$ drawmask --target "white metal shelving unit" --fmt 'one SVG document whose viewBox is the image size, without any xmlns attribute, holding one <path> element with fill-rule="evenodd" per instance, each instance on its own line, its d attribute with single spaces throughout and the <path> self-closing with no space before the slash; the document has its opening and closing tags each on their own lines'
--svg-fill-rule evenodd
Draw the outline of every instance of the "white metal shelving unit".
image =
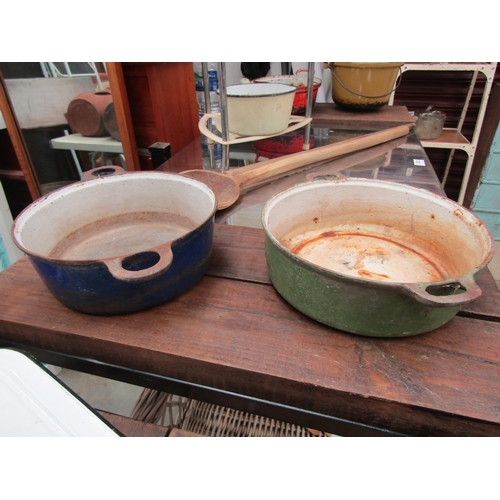
<svg viewBox="0 0 500 500">
<path fill-rule="evenodd" d="M 458 125 L 454 128 L 444 128 L 442 134 L 438 139 L 421 141 L 423 148 L 436 148 L 449 149 L 450 153 L 441 185 L 444 187 L 447 179 L 453 156 L 455 150 L 462 150 L 468 155 L 457 202 L 462 204 L 464 199 L 466 190 L 479 137 L 497 65 L 494 61 L 487 63 L 406 63 L 401 69 L 402 73 L 409 71 L 439 71 L 472 72 L 472 77 L 467 96 L 463 106 Z M 462 133 L 462 129 L 479 73 L 483 73 L 486 79 L 477 119 L 471 141 L 467 140 Z M 394 100 L 394 92 L 388 104 L 392 105 Z"/>
<path fill-rule="evenodd" d="M 40 62 L 40 65 L 45 78 L 66 78 L 88 76 L 92 76 L 96 79 L 97 85 L 96 84 L 98 90 L 104 90 L 104 86 L 95 62 L 81 62 L 77 63 L 61 62 Z M 103 63 L 105 71 L 106 69 L 105 63 Z"/>
</svg>

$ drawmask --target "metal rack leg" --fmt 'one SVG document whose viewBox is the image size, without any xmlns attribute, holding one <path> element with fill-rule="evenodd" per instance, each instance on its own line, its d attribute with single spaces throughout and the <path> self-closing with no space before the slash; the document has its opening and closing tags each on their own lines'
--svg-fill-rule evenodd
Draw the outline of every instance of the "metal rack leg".
<svg viewBox="0 0 500 500">
<path fill-rule="evenodd" d="M 465 193 L 467 188 L 472 166 L 474 156 L 473 155 L 468 153 L 468 158 L 466 164 L 465 169 L 459 194 L 457 201 L 459 204 L 463 204 L 464 199 L 465 197 Z"/>
<path fill-rule="evenodd" d="M 229 141 L 228 112 L 227 108 L 226 77 L 226 66 L 224 62 L 219 62 L 219 80 L 220 102 L 221 119 L 222 137 L 224 141 Z M 222 144 L 222 172 L 228 171 L 229 166 L 229 144 Z"/>
<path fill-rule="evenodd" d="M 306 114 L 306 118 L 310 118 L 312 114 L 312 102 L 314 79 L 314 63 L 308 62 L 308 80 L 307 93 Z M 309 150 L 310 134 L 311 122 L 308 122 L 305 129 L 304 139 L 303 150 Z"/>
</svg>

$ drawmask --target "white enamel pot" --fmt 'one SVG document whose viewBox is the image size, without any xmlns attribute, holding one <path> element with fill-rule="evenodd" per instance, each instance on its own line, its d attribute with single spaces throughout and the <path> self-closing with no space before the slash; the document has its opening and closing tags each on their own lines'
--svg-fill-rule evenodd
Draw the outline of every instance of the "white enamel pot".
<svg viewBox="0 0 500 500">
<path fill-rule="evenodd" d="M 245 84 L 228 86 L 226 91 L 227 97 L 228 125 L 230 132 L 244 136 L 255 136 L 277 134 L 283 131 L 288 127 L 292 110 L 296 88 L 292 85 L 264 83 L 262 84 Z"/>
</svg>

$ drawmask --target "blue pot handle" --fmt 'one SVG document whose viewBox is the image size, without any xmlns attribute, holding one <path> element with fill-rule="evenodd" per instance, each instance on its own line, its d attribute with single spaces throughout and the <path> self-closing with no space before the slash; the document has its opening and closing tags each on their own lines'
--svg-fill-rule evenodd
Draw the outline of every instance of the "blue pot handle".
<svg viewBox="0 0 500 500">
<path fill-rule="evenodd" d="M 150 280 L 160 275 L 169 269 L 173 260 L 173 254 L 171 248 L 171 241 L 151 249 L 127 256 L 115 257 L 101 260 L 107 267 L 112 276 L 118 280 L 126 282 L 137 282 Z"/>
</svg>

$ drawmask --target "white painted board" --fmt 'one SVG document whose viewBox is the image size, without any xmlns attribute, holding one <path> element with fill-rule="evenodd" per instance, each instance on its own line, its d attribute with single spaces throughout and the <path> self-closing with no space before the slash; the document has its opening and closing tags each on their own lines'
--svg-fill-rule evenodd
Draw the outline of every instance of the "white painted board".
<svg viewBox="0 0 500 500">
<path fill-rule="evenodd" d="M 0 436 L 5 437 L 116 437 L 120 436 L 110 426 L 80 400 L 71 393 L 49 373 L 29 357 L 19 351 L 8 349 L 0 349 L 0 399 L 1 403 L 0 416 Z"/>
<path fill-rule="evenodd" d="M 6 80 L 7 89 L 21 129 L 28 129 L 42 127 L 47 127 L 67 124 L 65 114 L 72 99 L 83 92 L 95 92 L 95 86 L 90 77 L 74 77 L 70 78 L 44 78 L 10 79 Z"/>
</svg>

